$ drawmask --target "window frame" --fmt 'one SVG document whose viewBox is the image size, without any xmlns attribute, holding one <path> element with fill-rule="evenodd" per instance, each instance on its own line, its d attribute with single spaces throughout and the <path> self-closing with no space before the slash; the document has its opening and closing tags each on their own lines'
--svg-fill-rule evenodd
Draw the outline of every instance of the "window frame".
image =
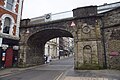
<svg viewBox="0 0 120 80">
<path fill-rule="evenodd" d="M 10 1 L 8 0 L 6 2 L 6 8 L 10 10 L 13 10 L 14 5 L 14 1 L 16 0 L 12 0 L 12 2 L 8 2 Z"/>
<path fill-rule="evenodd" d="M 9 34 L 10 33 L 10 29 L 12 21 L 10 17 L 9 19 L 9 17 L 6 17 L 4 21 L 3 32 L 4 33 Z M 8 18 L 9 20 L 9 25 L 6 25 L 6 19 Z M 7 29 L 8 27 L 8 31 L 5 31 L 5 27 Z"/>
</svg>

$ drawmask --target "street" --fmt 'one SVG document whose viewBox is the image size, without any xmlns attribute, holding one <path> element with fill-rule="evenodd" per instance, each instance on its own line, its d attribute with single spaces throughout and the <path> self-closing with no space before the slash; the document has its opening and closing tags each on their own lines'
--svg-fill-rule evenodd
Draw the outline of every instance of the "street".
<svg viewBox="0 0 120 80">
<path fill-rule="evenodd" d="M 21 71 L 16 71 L 15 73 L 5 77 L 4 76 L 0 78 L 0 80 L 57 80 L 60 76 L 61 78 L 61 75 L 65 74 L 65 72 L 73 67 L 73 62 L 74 64 L 73 59 L 73 57 L 69 57 L 69 58 L 59 60 L 55 60 L 50 63 L 38 66 L 31 69 L 29 69 Z"/>
<path fill-rule="evenodd" d="M 5 70 L 1 71 L 0 72 L 0 80 L 120 80 L 120 71 L 118 70 L 107 70 L 109 69 L 105 70 L 74 70 L 73 67 L 74 63 L 74 59 L 72 55 L 71 57 L 68 58 L 68 57 L 60 59 L 61 60 L 54 60 L 51 62 L 47 64 L 36 66 L 35 66 L 31 68 L 23 68 L 23 70 L 20 68 L 16 68 L 16 69 L 14 68 L 10 70 L 9 69 L 4 71 Z M 13 73 L 6 73 L 5 75 L 1 75 L 1 72 L 7 72 L 5 71 L 11 72 Z"/>
</svg>

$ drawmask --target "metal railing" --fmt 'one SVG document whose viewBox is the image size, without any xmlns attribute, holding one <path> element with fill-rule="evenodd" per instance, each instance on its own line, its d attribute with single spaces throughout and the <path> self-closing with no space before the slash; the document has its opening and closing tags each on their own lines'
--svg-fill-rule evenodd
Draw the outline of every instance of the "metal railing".
<svg viewBox="0 0 120 80">
<path fill-rule="evenodd" d="M 51 15 L 51 19 L 54 20 L 62 19 L 67 18 L 73 17 L 73 14 L 72 9 L 71 11 L 67 11 L 54 14 Z"/>
<path fill-rule="evenodd" d="M 58 20 L 68 18 L 73 17 L 73 13 L 71 9 L 70 11 L 61 12 L 59 13 L 51 14 L 51 18 L 50 21 Z M 102 13 L 113 9 L 119 7 L 120 7 L 120 2 L 115 2 L 117 3 L 106 4 L 98 6 L 97 9 L 98 13 Z M 35 21 L 36 19 L 36 21 L 41 19 L 42 21 L 43 19 L 42 23 L 44 21 L 45 23 L 44 19 L 45 21 L 45 16 L 46 15 L 42 16 L 31 19 L 31 21 Z M 49 20 L 48 19 L 48 21 L 49 21 Z"/>
<path fill-rule="evenodd" d="M 117 3 L 106 4 L 98 6 L 97 9 L 98 13 L 100 13 L 108 11 L 114 9 L 118 7 L 120 7 L 120 2 L 115 2 Z"/>
</svg>

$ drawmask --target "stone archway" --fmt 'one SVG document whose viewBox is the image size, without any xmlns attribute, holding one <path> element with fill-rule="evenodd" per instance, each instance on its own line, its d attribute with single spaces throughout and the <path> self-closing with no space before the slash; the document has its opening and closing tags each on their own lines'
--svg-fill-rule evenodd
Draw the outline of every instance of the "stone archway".
<svg viewBox="0 0 120 80">
<path fill-rule="evenodd" d="M 84 62 L 83 55 L 85 52 L 87 48 L 84 48 L 84 46 L 89 45 L 91 46 L 92 52 L 92 64 L 94 60 L 94 63 L 98 65 L 98 61 L 100 63 L 98 58 L 101 57 L 103 57 L 103 55 L 101 56 L 102 52 L 103 54 L 102 47 L 103 49 L 102 45 L 100 29 L 101 25 L 101 21 L 100 16 L 95 15 L 97 14 L 96 9 L 97 9 L 96 6 L 91 6 L 89 7 L 74 9 L 73 12 L 74 17 L 72 18 L 64 19 L 53 21 L 43 23 L 33 24 L 31 23 L 29 19 L 27 20 L 23 20 L 21 30 L 20 36 L 21 34 L 20 45 L 20 59 L 22 59 L 22 65 L 28 66 L 33 64 L 30 63 L 40 63 L 36 61 L 31 59 L 33 57 L 26 57 L 28 56 L 43 56 L 40 58 L 41 57 L 36 57 L 37 60 L 37 58 L 41 59 L 37 61 L 41 61 L 40 64 L 41 64 L 44 62 L 42 58 L 43 58 L 44 50 L 44 46 L 47 41 L 53 38 L 60 37 L 71 37 L 71 35 L 74 39 L 74 54 L 75 52 L 74 61 L 74 68 L 77 69 L 81 69 L 82 64 L 83 66 L 85 65 Z M 102 63 L 103 63 L 102 58 L 100 58 L 101 62 Z M 73 25 L 73 21 L 74 22 L 74 26 L 70 26 Z M 38 55 L 37 53 L 41 53 L 41 55 L 40 54 Z M 90 52 L 88 49 L 87 52 Z M 86 13 L 85 15 L 82 14 Z M 30 58 L 31 60 L 31 61 L 29 60 Z M 37 48 L 40 47 L 42 48 Z M 99 53 L 100 55 L 98 55 Z M 87 12 L 86 11 L 87 9 Z M 50 37 L 47 37 L 48 36 Z M 32 54 L 29 54 L 30 53 Z"/>
<path fill-rule="evenodd" d="M 81 65 L 84 65 L 84 61 L 83 56 L 84 51 L 83 47 L 87 45 L 90 45 L 92 49 L 92 53 L 95 55 L 91 57 L 94 57 L 94 63 L 98 63 L 98 46 L 101 46 L 100 33 L 97 33 L 96 35 L 96 30 L 100 30 L 100 26 L 97 26 L 95 22 L 95 20 L 98 18 L 94 17 L 89 17 L 84 19 L 76 19 L 66 20 L 66 23 L 65 20 L 47 23 L 34 25 L 30 25 L 30 21 L 29 24 L 26 25 L 21 28 L 21 32 L 20 47 L 20 52 L 19 50 L 20 56 L 20 60 L 22 60 L 23 61 L 19 61 L 22 66 L 26 66 L 39 64 L 43 64 L 44 62 L 43 56 L 44 52 L 44 47 L 46 42 L 51 39 L 58 37 L 73 37 L 74 39 L 74 51 L 75 55 L 74 60 L 74 68 L 76 69 L 81 68 Z M 71 22 L 74 22 L 75 24 L 75 26 L 70 26 Z M 101 52 L 99 51 L 99 53 L 103 53 Z M 99 49 L 101 49 L 100 47 Z"/>
<path fill-rule="evenodd" d="M 31 35 L 30 35 L 27 33 L 26 36 L 27 36 L 29 35 L 29 37 L 25 37 L 25 45 L 22 46 L 25 48 L 20 50 L 22 54 L 20 55 L 22 55 L 21 58 L 23 61 L 22 66 L 28 66 L 32 65 L 43 64 L 44 62 L 44 49 L 45 43 L 51 39 L 59 37 L 73 37 L 72 33 L 65 29 L 60 29 L 62 28 L 58 29 L 57 29 L 53 27 L 51 28 L 44 29 L 46 28 L 42 29 L 39 30 L 41 31 L 38 31 L 35 33 Z"/>
</svg>

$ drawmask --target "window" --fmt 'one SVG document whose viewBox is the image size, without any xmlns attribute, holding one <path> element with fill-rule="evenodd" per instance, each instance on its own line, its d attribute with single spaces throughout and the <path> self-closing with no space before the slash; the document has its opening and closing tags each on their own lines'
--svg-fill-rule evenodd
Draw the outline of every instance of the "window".
<svg viewBox="0 0 120 80">
<path fill-rule="evenodd" d="M 7 4 L 6 8 L 10 10 L 12 10 L 13 6 L 14 0 L 7 0 Z"/>
<path fill-rule="evenodd" d="M 4 24 L 3 33 L 5 33 L 9 34 L 10 25 L 11 23 L 11 19 L 7 17 L 6 16 Z"/>
</svg>

